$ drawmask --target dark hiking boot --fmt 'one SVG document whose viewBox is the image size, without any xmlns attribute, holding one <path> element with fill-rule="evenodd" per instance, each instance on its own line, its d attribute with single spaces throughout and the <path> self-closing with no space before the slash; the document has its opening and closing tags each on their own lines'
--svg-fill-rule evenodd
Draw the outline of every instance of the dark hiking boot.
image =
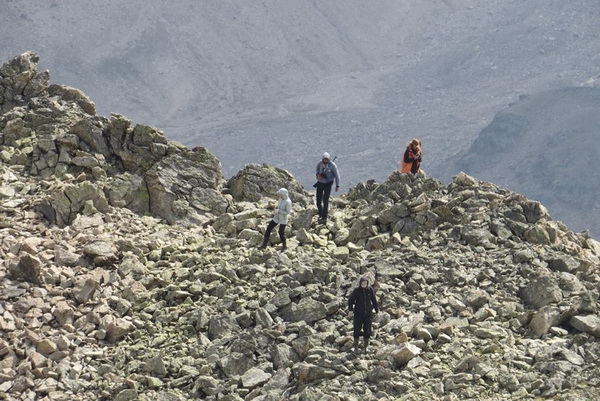
<svg viewBox="0 0 600 401">
<path fill-rule="evenodd" d="M 262 244 L 263 245 L 260 245 L 258 249 L 266 249 L 268 242 L 268 240 L 264 240 Z"/>
<path fill-rule="evenodd" d="M 359 338 L 354 338 L 354 342 L 352 347 L 355 352 L 359 351 Z"/>
<path fill-rule="evenodd" d="M 368 348 L 370 342 L 371 341 L 367 338 L 364 339 L 363 347 L 365 351 L 366 352 Z"/>
</svg>

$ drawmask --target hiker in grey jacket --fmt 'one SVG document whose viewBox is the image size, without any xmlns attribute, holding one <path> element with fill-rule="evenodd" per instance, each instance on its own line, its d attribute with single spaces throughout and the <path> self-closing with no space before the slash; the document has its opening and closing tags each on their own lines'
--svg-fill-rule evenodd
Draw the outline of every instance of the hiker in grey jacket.
<svg viewBox="0 0 600 401">
<path fill-rule="evenodd" d="M 288 220 L 288 216 L 291 212 L 292 208 L 292 203 L 289 197 L 288 190 L 284 188 L 280 188 L 277 193 L 279 200 L 275 210 L 274 216 L 268 225 L 265 233 L 263 242 L 259 249 L 265 249 L 267 246 L 271 232 L 276 225 L 279 224 L 279 235 L 282 245 L 282 252 L 287 249 L 286 245 L 285 230 Z"/>
<path fill-rule="evenodd" d="M 316 187 L 316 203 L 319 214 L 318 223 L 326 223 L 328 215 L 329 199 L 331 192 L 332 186 L 335 180 L 335 191 L 339 191 L 340 179 L 340 175 L 337 166 L 332 160 L 331 162 L 329 153 L 325 152 L 323 155 L 322 160 L 316 165 L 316 176 L 317 180 Z"/>
</svg>

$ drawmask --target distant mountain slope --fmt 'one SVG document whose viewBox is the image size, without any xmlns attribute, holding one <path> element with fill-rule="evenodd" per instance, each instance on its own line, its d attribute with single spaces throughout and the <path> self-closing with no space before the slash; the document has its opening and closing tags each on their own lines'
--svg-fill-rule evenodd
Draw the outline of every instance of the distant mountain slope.
<svg viewBox="0 0 600 401">
<path fill-rule="evenodd" d="M 470 149 L 456 156 L 455 168 L 484 179 L 508 186 L 542 202 L 555 212 L 554 217 L 568 222 L 577 229 L 589 228 L 597 237 L 600 233 L 600 114 L 600 88 L 567 88 L 542 93 L 524 98 L 498 114 L 473 143 Z"/>
<path fill-rule="evenodd" d="M 8 2 L 0 6 L 4 27 L 0 30 L 9 45 L 1 50 L 3 58 L 8 59 L 28 48 L 49 59 L 48 64 L 71 84 L 91 93 L 106 112 L 118 109 L 161 123 L 191 117 L 202 122 L 226 124 L 254 114 L 277 114 L 279 103 L 290 97 L 312 93 L 323 78 L 358 70 L 370 70 L 395 59 L 400 42 L 427 28 L 419 25 L 447 9 L 442 0 L 420 7 L 400 6 L 394 0 L 380 1 L 376 7 L 358 0 L 325 2 L 274 1 L 257 4 L 248 2 L 184 1 L 173 3 L 137 0 L 128 2 L 72 3 L 28 1 Z"/>
</svg>

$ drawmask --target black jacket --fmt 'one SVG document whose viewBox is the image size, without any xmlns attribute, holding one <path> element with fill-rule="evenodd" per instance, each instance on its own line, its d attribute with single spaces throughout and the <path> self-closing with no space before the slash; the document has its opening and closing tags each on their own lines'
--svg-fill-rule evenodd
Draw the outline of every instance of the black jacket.
<svg viewBox="0 0 600 401">
<path fill-rule="evenodd" d="M 348 306 L 350 311 L 354 311 L 355 316 L 363 317 L 370 316 L 372 312 L 373 308 L 377 314 L 379 310 L 378 304 L 375 295 L 374 290 L 371 286 L 367 285 L 364 289 L 360 286 L 354 289 L 348 300 Z"/>
</svg>

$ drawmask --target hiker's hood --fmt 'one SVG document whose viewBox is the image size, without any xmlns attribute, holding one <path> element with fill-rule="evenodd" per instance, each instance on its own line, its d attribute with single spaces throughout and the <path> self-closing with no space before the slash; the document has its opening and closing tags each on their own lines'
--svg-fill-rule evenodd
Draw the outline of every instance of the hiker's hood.
<svg viewBox="0 0 600 401">
<path fill-rule="evenodd" d="M 368 284 L 368 278 L 364 277 L 361 277 L 359 281 L 359 287 L 362 283 L 363 282 L 367 282 L 367 286 Z"/>
<path fill-rule="evenodd" d="M 280 188 L 277 193 L 278 194 L 283 195 L 283 197 L 284 199 L 288 199 L 289 196 L 288 191 L 286 188 Z"/>
</svg>

